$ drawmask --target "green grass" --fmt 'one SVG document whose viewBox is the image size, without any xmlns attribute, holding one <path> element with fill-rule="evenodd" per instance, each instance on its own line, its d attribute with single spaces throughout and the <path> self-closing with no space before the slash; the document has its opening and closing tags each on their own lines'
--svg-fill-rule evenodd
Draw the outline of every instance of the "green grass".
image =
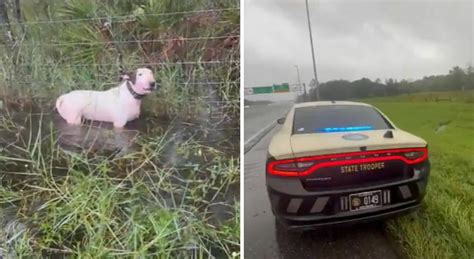
<svg viewBox="0 0 474 259">
<path fill-rule="evenodd" d="M 474 103 L 474 90 L 467 90 L 465 91 L 453 91 L 431 92 L 420 92 L 416 93 L 399 95 L 395 96 L 373 98 L 373 100 L 379 101 L 390 102 L 446 102 L 469 103 Z"/>
<path fill-rule="evenodd" d="M 0 152 L 0 253 L 13 255 L 23 258 L 37 258 L 41 255 L 64 255 L 83 258 L 112 257 L 128 258 L 161 257 L 189 257 L 194 246 L 197 258 L 207 258 L 211 255 L 227 257 L 239 256 L 240 218 L 238 186 L 240 167 L 236 152 L 222 151 L 218 146 L 209 144 L 203 136 L 203 130 L 208 130 L 210 135 L 218 132 L 203 128 L 189 127 L 192 134 L 187 137 L 178 136 L 173 129 L 154 131 L 140 136 L 134 149 L 119 155 L 89 152 L 78 153 L 66 152 L 57 146 L 57 139 L 55 127 L 43 120 L 43 125 L 33 126 L 24 122 L 26 131 L 21 134 Z M 0 135 L 5 136 L 18 131 L 19 125 L 5 116 L 1 116 Z"/>
<path fill-rule="evenodd" d="M 205 0 L 194 1 L 188 0 L 178 2 L 170 0 L 110 1 L 86 0 L 70 0 L 59 3 L 55 0 L 46 0 L 39 3 L 22 2 L 23 20 L 33 23 L 24 26 L 25 35 L 21 35 L 21 26 L 12 23 L 11 28 L 15 45 L 0 44 L 0 97 L 5 96 L 9 99 L 16 99 L 26 97 L 50 99 L 71 90 L 80 89 L 105 90 L 117 85 L 121 68 L 130 72 L 149 63 L 155 72 L 155 77 L 163 89 L 158 93 L 149 96 L 153 103 L 159 105 L 159 113 L 172 116 L 185 112 L 194 115 L 204 109 L 209 101 L 225 103 L 225 112 L 232 116 L 239 117 L 240 74 L 239 69 L 239 17 L 238 1 L 232 0 L 215 1 Z M 81 22 L 34 23 L 36 21 L 78 20 Z M 216 12 L 195 12 L 201 10 L 230 8 L 231 10 Z M 182 103 L 198 104 L 192 113 Z M 110 17 L 111 23 L 105 27 L 103 17 Z M 8 27 L 2 26 L 0 33 Z M 220 62 L 212 64 L 208 62 Z"/>
<path fill-rule="evenodd" d="M 421 211 L 389 222 L 388 230 L 399 242 L 408 257 L 413 258 L 474 258 L 474 178 L 472 174 L 474 170 L 474 104 L 460 100 L 465 94 L 458 92 L 453 94 L 443 93 L 424 93 L 417 96 L 402 96 L 390 98 L 378 98 L 362 100 L 374 105 L 380 109 L 400 128 L 424 138 L 429 143 L 429 152 L 432 168 L 426 196 Z M 425 99 L 426 96 L 434 96 L 440 99 L 450 98 L 452 101 L 440 102 L 433 102 L 429 99 Z M 447 125 L 441 130 L 436 131 L 441 125 Z"/>
</svg>

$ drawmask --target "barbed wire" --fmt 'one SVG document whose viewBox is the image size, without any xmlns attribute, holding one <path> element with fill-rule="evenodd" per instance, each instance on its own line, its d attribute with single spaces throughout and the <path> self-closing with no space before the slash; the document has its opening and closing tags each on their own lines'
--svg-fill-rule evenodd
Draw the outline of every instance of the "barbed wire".
<svg viewBox="0 0 474 259">
<path fill-rule="evenodd" d="M 79 83 L 72 80 L 70 81 L 42 81 L 40 84 L 37 79 L 33 81 L 11 81 L 16 85 L 36 85 L 45 86 L 57 84 L 74 83 Z M 177 84 L 203 86 L 219 85 L 236 84 L 240 84 L 240 81 L 223 81 L 219 82 L 166 82 L 161 84 L 165 84 L 167 83 L 171 84 Z M 107 81 L 109 82 L 107 82 L 96 80 L 90 80 L 84 79 L 86 80 L 80 80 L 86 83 L 98 84 L 109 85 L 115 85 L 121 82 L 118 81 L 114 82 Z"/>
<path fill-rule="evenodd" d="M 208 107 L 215 108 L 224 108 L 230 106 L 240 106 L 240 100 L 208 100 L 203 99 L 199 100 L 187 100 L 186 103 L 187 106 L 207 104 Z M 59 92 L 56 96 L 41 96 L 15 97 L 15 101 L 12 103 L 19 102 L 34 102 L 53 103 L 60 94 Z M 29 115 L 37 116 L 43 114 L 40 112 L 34 112 Z M 0 95 L 0 100 L 4 100 L 9 97 Z"/>
<path fill-rule="evenodd" d="M 51 46 L 55 46 L 88 45 L 116 44 L 139 43 L 153 43 L 158 42 L 181 41 L 192 41 L 211 40 L 226 39 L 231 37 L 234 38 L 240 38 L 240 35 L 228 35 L 224 36 L 217 36 L 203 37 L 181 38 L 179 37 L 162 39 L 144 40 L 135 40 L 113 41 L 106 41 L 84 42 L 73 42 L 53 43 L 49 43 L 27 44 L 23 44 L 16 42 L 12 45 L 18 45 L 22 47 L 30 47 Z M 0 44 L 0 46 L 10 46 L 7 44 Z"/>
<path fill-rule="evenodd" d="M 166 16 L 175 15 L 190 14 L 201 13 L 220 12 L 236 10 L 240 10 L 240 7 L 233 7 L 231 8 L 210 9 L 204 10 L 195 10 L 175 12 L 162 13 L 146 14 L 131 15 L 117 16 L 90 17 L 90 18 L 67 19 L 59 20 L 41 21 L 25 22 L 20 22 L 0 23 L 0 27 L 4 26 L 17 25 L 27 25 L 25 26 L 44 24 L 67 23 L 71 23 L 88 21 L 95 20 L 109 20 L 118 19 L 114 22 L 123 22 L 119 19 L 125 19 L 136 18 L 142 16 Z"/>
<path fill-rule="evenodd" d="M 217 60 L 213 61 L 193 61 L 171 62 L 152 62 L 142 63 L 124 64 L 131 67 L 133 65 L 138 66 L 145 66 L 149 65 L 153 66 L 176 65 L 210 65 L 233 64 L 240 64 L 240 60 Z M 120 65 L 116 63 L 100 63 L 98 64 L 44 64 L 40 65 L 24 64 L 19 64 L 16 66 L 25 67 L 36 67 L 34 66 L 41 67 L 87 67 L 116 66 Z"/>
<path fill-rule="evenodd" d="M 204 96 L 199 97 L 204 99 L 200 100 L 186 100 L 187 104 L 191 104 L 192 105 L 204 103 L 211 104 L 218 104 L 216 105 L 225 104 L 240 104 L 240 100 L 206 100 Z M 55 97 L 49 96 L 48 97 L 44 96 L 33 96 L 23 97 L 17 96 L 16 98 L 15 96 L 15 101 L 21 100 L 51 101 L 56 101 Z M 10 97 L 0 95 L 0 100 L 8 99 Z M 42 113 L 40 113 L 31 113 L 31 115 L 38 115 Z"/>
</svg>

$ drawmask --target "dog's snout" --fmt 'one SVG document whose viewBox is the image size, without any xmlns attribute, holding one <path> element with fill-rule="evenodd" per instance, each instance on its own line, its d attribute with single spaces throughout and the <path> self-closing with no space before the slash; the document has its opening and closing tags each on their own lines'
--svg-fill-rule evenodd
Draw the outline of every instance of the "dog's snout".
<svg viewBox="0 0 474 259">
<path fill-rule="evenodd" d="M 154 89 L 156 85 L 156 82 L 152 81 L 154 82 L 150 82 L 150 88 Z"/>
</svg>

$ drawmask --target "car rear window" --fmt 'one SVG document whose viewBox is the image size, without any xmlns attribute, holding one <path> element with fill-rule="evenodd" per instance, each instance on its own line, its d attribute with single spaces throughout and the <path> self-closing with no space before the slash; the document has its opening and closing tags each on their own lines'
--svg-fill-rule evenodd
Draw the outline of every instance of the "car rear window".
<svg viewBox="0 0 474 259">
<path fill-rule="evenodd" d="M 329 105 L 325 106 L 316 106 L 296 108 L 295 109 L 293 128 L 293 134 L 321 133 L 366 130 L 391 129 L 393 128 L 380 113 L 373 108 L 368 106 L 354 105 Z"/>
</svg>

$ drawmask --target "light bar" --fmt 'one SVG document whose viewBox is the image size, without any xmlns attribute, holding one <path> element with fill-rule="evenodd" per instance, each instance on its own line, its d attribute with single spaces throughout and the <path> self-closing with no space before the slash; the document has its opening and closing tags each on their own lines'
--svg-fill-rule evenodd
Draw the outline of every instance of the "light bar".
<svg viewBox="0 0 474 259">
<path fill-rule="evenodd" d="M 323 128 L 318 131 L 321 132 L 327 132 L 325 133 L 332 132 L 343 132 L 358 131 L 371 130 L 374 128 L 371 126 L 354 126 L 352 127 L 333 127 Z"/>
</svg>

